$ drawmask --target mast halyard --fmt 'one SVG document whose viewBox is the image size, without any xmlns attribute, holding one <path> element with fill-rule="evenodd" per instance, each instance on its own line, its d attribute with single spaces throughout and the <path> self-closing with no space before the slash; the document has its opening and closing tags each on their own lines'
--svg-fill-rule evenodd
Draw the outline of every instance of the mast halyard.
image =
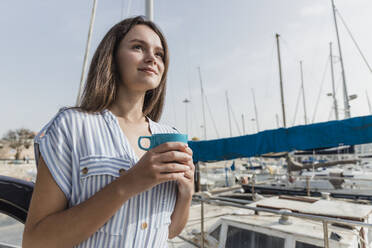
<svg viewBox="0 0 372 248">
<path fill-rule="evenodd" d="M 202 79 L 200 67 L 198 67 L 199 76 L 200 82 L 202 103 L 203 122 L 203 132 L 205 141 L 207 139 L 206 128 L 206 120 L 205 115 L 204 98 L 204 91 L 202 81 Z"/>
<path fill-rule="evenodd" d="M 342 74 L 343 84 L 344 104 L 345 118 L 349 118 L 351 117 L 349 101 L 349 98 L 347 90 L 345 73 L 343 61 L 342 52 L 341 48 L 339 35 L 337 22 L 336 15 L 336 8 L 334 2 L 334 0 L 331 0 L 334 20 L 336 33 L 338 45 L 340 60 Z"/>
<path fill-rule="evenodd" d="M 303 72 L 302 61 L 300 61 L 301 77 L 301 86 L 302 90 L 303 102 L 304 114 L 305 126 L 307 123 L 307 116 L 306 105 L 305 96 L 304 87 Z"/>
<path fill-rule="evenodd" d="M 285 107 L 284 98 L 283 87 L 282 72 L 281 65 L 280 50 L 279 39 L 280 35 L 278 34 L 276 34 L 277 46 L 278 59 L 279 69 L 280 83 L 281 101 L 282 108 L 283 124 L 284 128 L 286 128 L 286 122 Z"/>
</svg>

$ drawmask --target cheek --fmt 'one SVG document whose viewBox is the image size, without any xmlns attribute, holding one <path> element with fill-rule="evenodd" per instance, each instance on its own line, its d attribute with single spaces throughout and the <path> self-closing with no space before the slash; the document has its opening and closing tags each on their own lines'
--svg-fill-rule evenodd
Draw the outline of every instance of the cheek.
<svg viewBox="0 0 372 248">
<path fill-rule="evenodd" d="M 165 68 L 163 63 L 162 63 L 160 64 L 159 65 L 159 70 L 160 74 L 159 72 L 160 79 L 162 77 L 164 72 L 164 68 Z"/>
<path fill-rule="evenodd" d="M 119 66 L 120 70 L 124 70 L 133 66 L 136 64 L 137 60 L 136 56 L 129 52 L 122 52 L 119 56 L 117 60 L 117 62 Z"/>
</svg>

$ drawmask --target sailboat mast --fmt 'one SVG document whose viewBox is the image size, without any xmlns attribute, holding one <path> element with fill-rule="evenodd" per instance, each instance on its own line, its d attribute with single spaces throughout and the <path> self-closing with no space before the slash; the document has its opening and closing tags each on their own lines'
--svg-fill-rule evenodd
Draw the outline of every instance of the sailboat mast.
<svg viewBox="0 0 372 248">
<path fill-rule="evenodd" d="M 370 101 L 367 90 L 366 91 L 366 95 L 368 104 L 369 110 L 370 115 L 372 115 L 372 110 Z"/>
<path fill-rule="evenodd" d="M 76 102 L 76 106 L 78 106 L 80 104 L 80 100 L 81 94 L 83 87 L 88 60 L 89 51 L 90 49 L 91 37 L 93 30 L 93 26 L 95 18 L 96 9 L 97 5 L 97 0 L 94 0 L 91 17 L 90 22 L 90 24 L 88 33 L 88 37 L 86 45 L 85 53 L 84 58 L 83 67 L 80 80 L 80 84 Z"/>
<path fill-rule="evenodd" d="M 185 103 L 185 113 L 186 129 L 186 134 L 190 133 L 189 132 L 188 125 L 188 111 L 187 104 L 191 101 L 186 98 L 183 100 L 183 103 Z"/>
<path fill-rule="evenodd" d="M 280 127 L 279 122 L 279 118 L 278 114 L 275 114 L 276 124 L 278 129 Z"/>
<path fill-rule="evenodd" d="M 334 106 L 335 115 L 335 119 L 338 120 L 339 120 L 338 109 L 336 95 L 335 87 L 334 74 L 333 61 L 332 46 L 332 42 L 330 42 L 330 59 L 331 69 L 332 87 L 332 94 Z"/>
<path fill-rule="evenodd" d="M 206 128 L 206 120 L 205 115 L 204 98 L 204 91 L 202 81 L 202 79 L 200 67 L 198 67 L 199 77 L 200 81 L 201 95 L 202 105 L 203 121 L 203 132 L 205 141 L 207 139 Z"/>
<path fill-rule="evenodd" d="M 306 103 L 305 98 L 304 85 L 303 74 L 303 70 L 302 61 L 300 61 L 301 78 L 301 86 L 302 90 L 303 102 L 304 114 L 305 126 L 307 123 L 307 118 Z"/>
<path fill-rule="evenodd" d="M 255 115 L 256 124 L 257 128 L 257 132 L 258 132 L 260 131 L 258 117 L 257 109 L 256 104 L 254 91 L 255 90 L 251 89 L 253 98 L 254 105 Z"/>
<path fill-rule="evenodd" d="M 280 50 L 279 39 L 280 35 L 278 34 L 276 34 L 277 46 L 278 59 L 279 69 L 280 83 L 281 101 L 282 107 L 283 125 L 285 129 L 286 127 L 285 107 L 284 100 L 283 87 L 282 72 L 281 63 Z"/>
<path fill-rule="evenodd" d="M 153 0 L 146 0 L 146 17 L 149 19 L 147 20 L 153 21 Z"/>
<path fill-rule="evenodd" d="M 342 73 L 343 85 L 344 101 L 345 117 L 345 118 L 349 118 L 351 117 L 350 110 L 349 99 L 347 90 L 345 73 L 342 54 L 341 48 L 339 35 L 337 22 L 336 15 L 336 8 L 334 2 L 334 0 L 330 0 L 332 1 L 332 7 L 334 20 L 336 33 L 338 45 L 339 52 L 340 58 L 341 69 Z"/>
<path fill-rule="evenodd" d="M 246 132 L 245 131 L 245 123 L 244 114 L 241 115 L 242 119 L 242 124 L 243 130 L 243 134 L 244 136 Z"/>
<path fill-rule="evenodd" d="M 232 130 L 231 121 L 230 112 L 230 108 L 228 96 L 228 91 L 225 91 L 226 101 L 227 109 L 228 113 L 229 129 L 230 133 L 230 137 L 232 137 Z"/>
</svg>

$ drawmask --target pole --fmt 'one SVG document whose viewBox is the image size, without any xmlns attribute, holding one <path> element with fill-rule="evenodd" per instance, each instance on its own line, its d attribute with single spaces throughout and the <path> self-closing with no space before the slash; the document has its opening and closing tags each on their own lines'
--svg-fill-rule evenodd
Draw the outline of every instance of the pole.
<svg viewBox="0 0 372 248">
<path fill-rule="evenodd" d="M 280 50 L 279 37 L 281 36 L 278 34 L 276 34 L 277 46 L 278 59 L 279 69 L 280 83 L 281 101 L 282 106 L 283 124 L 284 128 L 286 128 L 286 124 L 285 109 L 284 97 L 283 88 L 282 71 L 281 65 Z"/>
<path fill-rule="evenodd" d="M 243 134 L 244 136 L 246 132 L 245 131 L 245 125 L 244 114 L 242 114 L 241 118 L 242 116 L 242 124 L 243 130 Z"/>
<path fill-rule="evenodd" d="M 183 103 L 185 103 L 185 113 L 186 129 L 186 134 L 188 134 L 188 113 L 187 109 L 188 111 L 187 105 L 190 101 L 190 99 L 189 101 L 186 97 L 184 101 L 183 99 Z"/>
<path fill-rule="evenodd" d="M 277 127 L 278 129 L 280 126 L 279 122 L 279 118 L 278 114 L 275 114 L 276 121 Z"/>
<path fill-rule="evenodd" d="M 146 0 L 146 16 L 148 19 L 148 20 L 152 21 L 154 20 L 153 15 L 153 0 Z"/>
<path fill-rule="evenodd" d="M 257 132 L 258 132 L 260 131 L 258 117 L 256 104 L 254 91 L 253 88 L 251 89 L 252 93 L 254 105 L 255 115 L 256 124 L 257 128 Z"/>
<path fill-rule="evenodd" d="M 205 115 L 204 98 L 204 92 L 203 88 L 201 72 L 200 67 L 198 67 L 199 76 L 200 82 L 201 91 L 202 105 L 203 121 L 203 125 L 204 137 L 205 141 L 207 139 L 206 128 L 206 120 Z"/>
<path fill-rule="evenodd" d="M 305 98 L 304 85 L 303 74 L 303 70 L 302 61 L 300 61 L 301 77 L 301 88 L 302 88 L 303 102 L 304 114 L 305 126 L 307 123 L 307 118 L 306 103 Z"/>
<path fill-rule="evenodd" d="M 337 38 L 338 46 L 339 51 L 341 68 L 342 72 L 343 86 L 344 100 L 345 118 L 350 118 L 351 116 L 350 112 L 350 108 L 348 94 L 347 90 L 345 73 L 342 55 L 342 51 L 341 48 L 339 35 L 337 21 L 336 16 L 336 12 L 335 14 L 336 8 L 334 2 L 334 0 L 331 0 L 332 2 L 333 15 L 334 19 L 336 34 Z"/>
<path fill-rule="evenodd" d="M 204 203 L 202 200 L 201 205 L 201 247 L 203 248 L 205 247 L 204 240 Z"/>
<path fill-rule="evenodd" d="M 225 91 L 226 101 L 227 109 L 228 113 L 229 129 L 230 133 L 230 137 L 232 137 L 232 130 L 231 123 L 230 110 L 228 96 L 228 91 Z"/>
<path fill-rule="evenodd" d="M 331 69 L 332 87 L 332 92 L 334 107 L 335 115 L 335 119 L 338 120 L 339 120 L 338 108 L 337 103 L 335 87 L 334 73 L 333 62 L 332 44 L 332 42 L 330 42 L 330 59 Z"/>
<path fill-rule="evenodd" d="M 91 16 L 88 34 L 88 38 L 87 40 L 84 58 L 83 67 L 80 80 L 80 84 L 79 88 L 76 102 L 76 106 L 79 106 L 80 102 L 81 99 L 80 99 L 84 81 L 85 77 L 85 75 L 88 59 L 89 51 L 90 49 L 91 37 L 93 30 L 93 26 L 95 18 L 96 9 L 97 5 L 97 0 L 94 0 Z"/>
<path fill-rule="evenodd" d="M 307 196 L 310 196 L 310 178 L 308 175 L 306 178 L 306 182 Z"/>
<path fill-rule="evenodd" d="M 328 233 L 328 225 L 327 221 L 324 220 L 323 223 L 324 240 L 324 246 L 325 248 L 329 248 L 329 244 Z"/>
<path fill-rule="evenodd" d="M 366 91 L 366 95 L 368 104 L 369 110 L 370 115 L 372 115 L 372 112 L 371 105 L 367 90 Z"/>
</svg>

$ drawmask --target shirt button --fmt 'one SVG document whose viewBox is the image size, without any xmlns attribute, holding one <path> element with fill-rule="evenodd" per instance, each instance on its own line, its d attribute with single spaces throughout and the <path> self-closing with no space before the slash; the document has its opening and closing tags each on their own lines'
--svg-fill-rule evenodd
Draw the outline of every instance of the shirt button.
<svg viewBox="0 0 372 248">
<path fill-rule="evenodd" d="M 141 225 L 142 230 L 143 229 L 146 229 L 148 226 L 147 222 L 143 222 Z"/>
<path fill-rule="evenodd" d="M 122 168 L 120 169 L 119 170 L 119 174 L 122 175 L 126 172 L 126 170 Z"/>
<path fill-rule="evenodd" d="M 83 175 L 84 174 L 87 174 L 88 172 L 88 168 L 86 167 L 85 166 L 82 170 Z"/>
</svg>

